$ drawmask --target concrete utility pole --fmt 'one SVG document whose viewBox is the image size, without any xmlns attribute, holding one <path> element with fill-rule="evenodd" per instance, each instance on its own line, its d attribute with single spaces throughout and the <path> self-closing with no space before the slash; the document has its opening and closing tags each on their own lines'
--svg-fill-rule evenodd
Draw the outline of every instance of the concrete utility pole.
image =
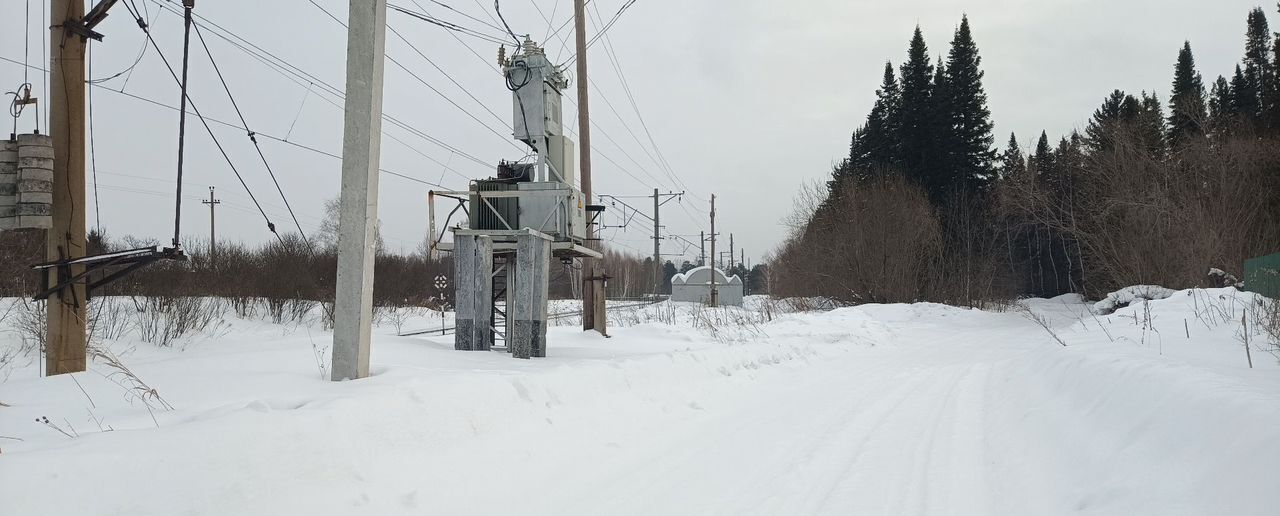
<svg viewBox="0 0 1280 516">
<path fill-rule="evenodd" d="M 659 221 L 660 213 L 660 196 L 658 188 L 654 188 L 653 193 L 653 219 L 654 225 L 653 230 L 654 252 L 653 260 L 654 262 L 654 295 L 656 299 L 659 294 L 661 289 L 663 267 L 662 266 L 660 248 L 660 225 Z"/>
<path fill-rule="evenodd" d="M 665 280 L 663 270 L 664 270 L 663 263 L 661 259 L 660 242 L 662 238 L 660 235 L 660 207 L 666 202 L 660 199 L 665 196 L 669 200 L 682 196 L 685 192 L 662 194 L 661 195 L 656 187 L 653 194 L 654 210 L 652 218 L 654 227 L 653 228 L 654 252 L 653 258 L 654 262 L 654 292 L 655 296 L 659 294 L 661 289 L 660 287 Z"/>
<path fill-rule="evenodd" d="M 711 252 L 714 262 L 716 258 L 716 250 L 715 246 L 716 242 L 715 219 L 716 214 L 715 205 L 716 196 L 712 193 L 710 201 L 710 220 L 711 242 Z M 714 307 L 718 306 L 718 290 L 715 272 L 715 265 L 713 262 L 712 267 L 710 297 L 710 306 Z"/>
<path fill-rule="evenodd" d="M 734 237 L 733 233 L 730 234 L 729 253 L 729 269 L 733 269 L 734 265 Z"/>
<path fill-rule="evenodd" d="M 49 262 L 84 257 L 86 252 L 85 193 L 85 66 L 86 40 L 67 28 L 79 24 L 85 13 L 84 0 L 51 0 L 50 37 L 51 60 L 49 68 L 50 132 L 53 148 L 53 165 L 52 226 L 46 233 L 46 255 Z M 47 300 L 46 375 L 53 375 L 84 371 L 86 367 L 86 321 L 87 283 L 82 279 L 58 291 Z M 56 268 L 57 274 L 50 274 L 48 287 L 54 287 L 61 278 L 76 276 L 84 271 L 84 265 Z"/>
<path fill-rule="evenodd" d="M 592 202 L 591 153 L 590 136 L 587 67 L 587 46 L 585 0 L 574 0 L 576 79 L 578 114 L 581 186 L 585 201 L 589 206 Z M 594 329 L 603 335 L 607 334 L 605 308 L 604 270 L 603 265 L 590 258 L 583 258 L 583 319 L 584 331 Z M 600 245 L 596 238 L 594 225 L 588 224 L 586 238 L 589 249 L 600 250 Z"/>
<path fill-rule="evenodd" d="M 349 14 L 346 91 L 340 204 L 333 348 L 331 373 L 334 381 L 363 378 L 369 375 L 369 367 L 378 192 L 386 19 L 386 0 L 350 0 Z"/>
<path fill-rule="evenodd" d="M 210 250 L 209 252 L 211 260 L 215 259 L 216 253 L 215 213 L 215 208 L 217 204 L 220 204 L 220 200 L 214 198 L 214 193 L 215 187 L 210 185 L 209 189 L 210 195 L 208 200 L 202 200 L 201 203 L 209 205 L 210 213 Z"/>
</svg>

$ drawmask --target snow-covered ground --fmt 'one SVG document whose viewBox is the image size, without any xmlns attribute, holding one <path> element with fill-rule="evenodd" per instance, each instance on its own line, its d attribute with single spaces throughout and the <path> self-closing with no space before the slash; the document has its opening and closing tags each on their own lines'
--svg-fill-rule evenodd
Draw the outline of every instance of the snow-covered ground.
<svg viewBox="0 0 1280 516">
<path fill-rule="evenodd" d="M 521 361 L 500 352 L 455 352 L 449 336 L 397 337 L 396 321 L 404 330 L 440 327 L 439 314 L 418 314 L 401 321 L 384 320 L 375 333 L 372 378 L 338 384 L 321 379 L 329 334 L 314 320 L 279 325 L 227 314 L 194 337 L 180 337 L 169 348 L 139 341 L 132 329 L 103 344 L 144 386 L 99 358 L 86 373 L 40 379 L 36 355 L 18 355 L 0 373 L 0 489 L 0 513 L 56 515 L 291 514 L 653 514 L 1272 515 L 1280 513 L 1280 367 L 1257 333 L 1252 369 L 1247 368 L 1239 315 L 1254 299 L 1233 289 L 1178 291 L 1170 297 L 1095 317 L 1079 299 L 1030 300 L 1003 314 L 935 305 L 874 305 L 794 314 L 756 297 L 746 310 L 715 310 L 670 303 L 619 310 L 609 339 L 564 325 L 551 328 L 549 358 Z M 0 357 L 22 346 L 18 315 L 10 311 L 0 323 Z"/>
</svg>

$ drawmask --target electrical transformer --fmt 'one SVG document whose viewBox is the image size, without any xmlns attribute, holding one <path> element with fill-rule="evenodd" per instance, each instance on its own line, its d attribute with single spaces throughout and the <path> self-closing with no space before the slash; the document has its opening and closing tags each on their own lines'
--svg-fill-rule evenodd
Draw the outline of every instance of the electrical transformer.
<svg viewBox="0 0 1280 516">
<path fill-rule="evenodd" d="M 524 44 L 511 57 L 500 57 L 507 88 L 512 92 L 514 138 L 530 146 L 536 161 L 532 163 L 500 163 L 496 178 L 473 181 L 470 190 L 470 229 L 491 231 L 531 229 L 550 235 L 557 241 L 581 244 L 586 238 L 586 200 L 576 185 L 575 163 L 576 157 L 574 142 L 563 135 L 561 96 L 568 83 L 564 75 L 546 56 L 543 50 L 526 37 Z"/>
</svg>

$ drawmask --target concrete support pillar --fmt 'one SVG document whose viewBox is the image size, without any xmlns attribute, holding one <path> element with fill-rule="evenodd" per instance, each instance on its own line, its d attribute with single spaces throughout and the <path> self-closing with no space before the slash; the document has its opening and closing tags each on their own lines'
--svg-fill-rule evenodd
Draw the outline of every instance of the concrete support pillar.
<svg viewBox="0 0 1280 516">
<path fill-rule="evenodd" d="M 54 149 L 51 136 L 36 134 L 21 134 L 17 139 L 18 175 L 16 189 L 17 228 L 38 229 L 47 229 L 53 227 L 54 183 Z"/>
<path fill-rule="evenodd" d="M 0 231 L 14 229 L 17 224 L 17 193 L 18 171 L 17 144 L 16 139 L 2 139 L 0 143 Z"/>
<path fill-rule="evenodd" d="M 511 294 L 508 316 L 512 321 L 512 333 L 507 336 L 514 358 L 546 357 L 546 308 L 549 284 L 550 240 L 545 234 L 531 232 L 517 237 L 516 272 L 515 291 Z"/>
<path fill-rule="evenodd" d="M 455 350 L 489 350 L 492 342 L 492 277 L 493 265 L 492 242 L 490 237 L 455 234 L 454 240 L 455 298 Z"/>
<path fill-rule="evenodd" d="M 349 11 L 346 88 L 340 204 L 333 347 L 332 354 L 332 380 L 365 378 L 369 373 L 373 285 L 378 197 L 378 182 L 382 112 L 386 0 L 361 1 L 351 0 Z"/>
</svg>

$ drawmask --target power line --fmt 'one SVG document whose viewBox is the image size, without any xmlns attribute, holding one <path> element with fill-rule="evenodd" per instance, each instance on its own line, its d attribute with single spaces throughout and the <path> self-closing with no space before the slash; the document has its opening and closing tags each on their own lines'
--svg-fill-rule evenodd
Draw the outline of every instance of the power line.
<svg viewBox="0 0 1280 516">
<path fill-rule="evenodd" d="M 217 63 L 204 38 L 198 24 L 194 24 L 196 33 L 232 105 L 242 125 L 246 128 L 246 132 L 265 168 L 271 178 L 303 241 L 310 248 L 310 243 L 297 218 L 276 176 L 258 142 L 254 131 L 248 128 L 249 126 Z"/>
<path fill-rule="evenodd" d="M 386 59 L 390 61 L 459 110 L 497 136 L 503 141 L 520 150 L 519 146 L 514 143 L 509 137 L 498 132 L 467 110 L 427 82 L 419 75 L 390 55 L 385 55 Z M 336 22 L 346 28 L 347 24 L 338 18 L 314 0 L 308 0 L 309 3 L 319 9 Z M 406 41 L 407 44 L 416 51 L 416 47 Z"/>
<path fill-rule="evenodd" d="M 274 223 L 271 222 L 270 218 L 262 208 L 260 204 L 216 136 L 209 124 L 201 114 L 187 92 L 184 83 L 177 75 L 154 39 L 148 27 L 140 22 L 140 27 L 174 79 L 182 89 L 182 101 L 190 104 L 193 114 L 199 119 L 228 165 L 256 206 L 267 224 L 269 231 L 274 234 L 283 242 L 282 237 L 276 232 Z M 180 179 L 176 202 L 180 202 L 181 198 Z M 179 108 L 180 115 L 184 115 L 187 111 L 184 107 Z M 137 14 L 130 10 L 131 14 L 138 18 Z M 175 247 L 177 244 L 175 234 Z"/>
<path fill-rule="evenodd" d="M 284 59 L 207 18 L 197 13 L 192 14 L 214 35 L 222 39 L 287 79 L 304 88 L 313 88 L 319 84 L 321 91 L 325 92 L 341 101 L 345 98 L 345 92 L 324 80 L 296 66 Z M 383 119 L 390 124 L 405 130 L 411 134 L 459 155 L 487 169 L 491 167 L 490 163 L 417 129 L 384 111 Z M 176 8 L 169 5 L 173 0 L 151 0 L 164 10 L 179 16 L 183 14 Z M 343 106 L 331 99 L 322 95 L 319 97 L 340 110 L 345 110 Z M 332 18 L 337 20 L 333 15 L 325 11 Z"/>
<path fill-rule="evenodd" d="M 607 23 L 586 43 L 585 48 L 588 49 L 615 24 L 624 12 L 634 4 L 637 0 L 627 0 Z M 576 52 L 560 64 L 563 66 L 576 58 Z"/>
<path fill-rule="evenodd" d="M 599 33 L 604 36 L 604 49 L 612 67 L 617 75 L 630 104 L 639 121 L 644 132 L 658 157 L 655 161 L 666 174 L 672 180 L 683 190 L 688 191 L 687 186 L 673 170 L 658 146 L 640 110 L 624 73 L 619 59 L 609 36 L 603 32 Z M 599 18 L 598 8 L 594 8 L 594 14 Z"/>
<path fill-rule="evenodd" d="M 442 20 L 424 12 L 417 12 L 398 6 L 392 4 L 388 4 L 388 8 L 406 15 L 451 31 L 474 37 L 481 40 L 502 45 L 508 43 L 504 40 L 454 23 Z"/>
</svg>

